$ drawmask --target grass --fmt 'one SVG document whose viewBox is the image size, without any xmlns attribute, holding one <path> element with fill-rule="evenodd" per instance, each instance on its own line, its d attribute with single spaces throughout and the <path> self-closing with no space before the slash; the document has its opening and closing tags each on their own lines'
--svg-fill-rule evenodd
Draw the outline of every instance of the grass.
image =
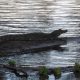
<svg viewBox="0 0 80 80">
<path fill-rule="evenodd" d="M 61 69 L 59 68 L 55 68 L 53 71 L 53 73 L 56 79 L 60 78 L 61 76 Z"/>
<path fill-rule="evenodd" d="M 13 60 L 11 60 L 8 62 L 9 66 L 13 66 L 12 67 L 16 66 L 16 62 Z"/>
<path fill-rule="evenodd" d="M 40 66 L 39 71 L 40 80 L 43 80 L 48 79 L 48 69 L 45 67 L 41 67 Z"/>
<path fill-rule="evenodd" d="M 75 63 L 74 70 L 75 77 L 80 77 L 80 64 L 79 63 Z"/>
</svg>

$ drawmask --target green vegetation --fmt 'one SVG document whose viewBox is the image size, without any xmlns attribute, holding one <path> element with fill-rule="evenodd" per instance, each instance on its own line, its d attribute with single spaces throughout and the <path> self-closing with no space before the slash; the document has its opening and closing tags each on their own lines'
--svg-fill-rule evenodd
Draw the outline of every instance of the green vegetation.
<svg viewBox="0 0 80 80">
<path fill-rule="evenodd" d="M 45 67 L 41 67 L 40 66 L 39 71 L 40 80 L 43 80 L 48 79 L 48 69 Z"/>
<path fill-rule="evenodd" d="M 74 73 L 76 77 L 80 77 L 80 64 L 79 63 L 75 63 L 74 69 Z"/>
<path fill-rule="evenodd" d="M 61 69 L 59 68 L 55 68 L 53 71 L 53 73 L 56 79 L 60 78 L 61 76 Z"/>
<path fill-rule="evenodd" d="M 15 67 L 16 66 L 16 62 L 13 60 L 11 60 L 8 62 L 9 66 Z"/>
</svg>

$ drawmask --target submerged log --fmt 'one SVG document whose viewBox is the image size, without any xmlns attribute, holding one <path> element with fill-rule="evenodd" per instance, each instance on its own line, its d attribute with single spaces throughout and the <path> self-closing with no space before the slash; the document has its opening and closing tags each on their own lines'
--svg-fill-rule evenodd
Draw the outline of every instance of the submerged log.
<svg viewBox="0 0 80 80">
<path fill-rule="evenodd" d="M 14 67 L 6 65 L 3 65 L 4 68 L 11 70 L 11 72 L 15 73 L 16 76 L 21 77 L 26 77 L 27 78 L 28 77 L 27 72 L 22 69 L 18 67 Z"/>
</svg>

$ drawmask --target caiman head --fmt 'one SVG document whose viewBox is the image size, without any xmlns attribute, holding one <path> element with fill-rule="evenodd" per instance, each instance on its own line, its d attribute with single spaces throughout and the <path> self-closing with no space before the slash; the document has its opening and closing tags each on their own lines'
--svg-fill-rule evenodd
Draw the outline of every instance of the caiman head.
<svg viewBox="0 0 80 80">
<path fill-rule="evenodd" d="M 59 29 L 54 31 L 50 34 L 54 37 L 57 37 L 61 35 L 62 34 L 67 32 L 67 30 L 66 30 Z"/>
</svg>

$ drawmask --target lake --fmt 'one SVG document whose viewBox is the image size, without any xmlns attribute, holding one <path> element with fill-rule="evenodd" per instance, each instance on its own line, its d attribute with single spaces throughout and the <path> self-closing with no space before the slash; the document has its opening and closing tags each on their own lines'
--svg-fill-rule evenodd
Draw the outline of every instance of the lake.
<svg viewBox="0 0 80 80">
<path fill-rule="evenodd" d="M 0 58 L 0 63 L 5 63 L 9 61 L 10 60 L 14 60 L 18 63 L 16 64 L 24 65 L 28 65 L 35 66 L 44 65 L 48 67 L 68 66 L 70 66 L 74 65 L 75 62 L 80 62 L 80 1 L 78 0 L 44 0 L 10 0 L 11 1 L 5 0 L 0 0 L 0 33 L 1 37 L 2 35 L 13 34 L 11 35 L 18 34 L 26 33 L 37 32 L 42 32 L 49 33 L 57 29 L 66 29 L 69 31 L 59 37 L 68 37 L 67 42 L 67 44 L 63 45 L 60 46 L 65 49 L 62 51 L 55 50 L 45 51 L 37 53 L 30 53 L 30 52 L 26 54 L 13 56 Z M 7 78 L 6 80 L 8 80 Z"/>
</svg>

